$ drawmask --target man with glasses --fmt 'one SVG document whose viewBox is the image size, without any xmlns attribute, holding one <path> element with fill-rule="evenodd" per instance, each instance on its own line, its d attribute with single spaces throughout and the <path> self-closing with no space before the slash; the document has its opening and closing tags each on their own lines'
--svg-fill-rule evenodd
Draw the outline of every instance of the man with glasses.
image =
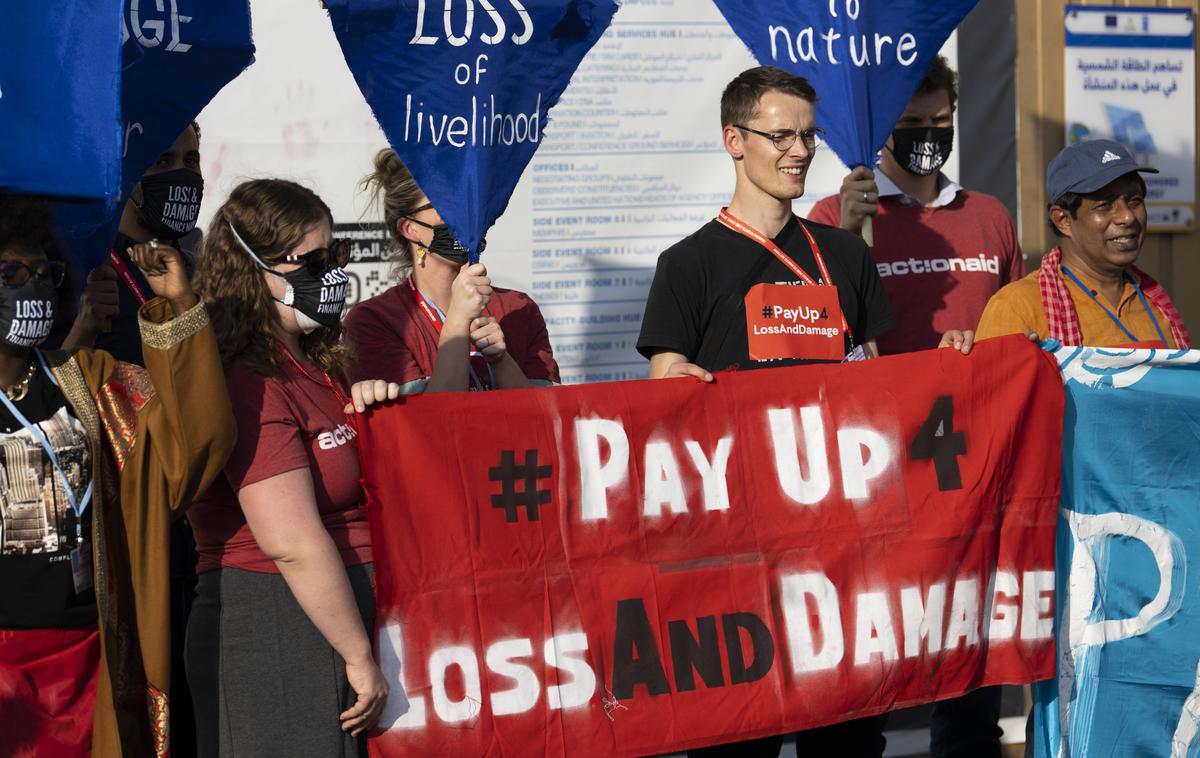
<svg viewBox="0 0 1200 758">
<path fill-rule="evenodd" d="M 807 80 L 775 67 L 758 67 L 741 73 L 725 89 L 721 103 L 724 148 L 733 160 L 736 178 L 732 200 L 717 218 L 661 254 L 647 302 L 637 349 L 650 360 L 651 378 L 691 376 L 712 382 L 712 372 L 730 368 L 751 369 L 876 356 L 875 339 L 895 324 L 869 249 L 861 239 L 841 229 L 802 220 L 793 215 L 792 202 L 803 195 L 806 174 L 819 141 L 813 106 L 817 95 Z M 798 755 L 882 755 L 884 744 L 882 731 L 886 716 L 875 716 L 798 733 Z M 690 756 L 779 756 L 782 735 L 735 744 L 691 750 Z M 820 313 L 815 320 L 796 319 L 791 313 Z"/>
<path fill-rule="evenodd" d="M 806 175 L 821 135 L 814 121 L 815 92 L 807 80 L 775 67 L 758 67 L 743 72 L 726 87 L 721 103 L 724 148 L 733 160 L 736 178 L 732 201 L 715 219 L 661 254 L 645 308 L 638 350 L 650 360 L 650 378 L 693 376 L 712 382 L 711 372 L 731 368 L 750 369 L 876 356 L 875 339 L 893 326 L 894 320 L 869 250 L 862 240 L 842 230 L 801 220 L 792 213 L 792 202 L 803 195 Z M 813 312 L 821 314 L 817 321 L 801 321 L 789 314 Z"/>
<path fill-rule="evenodd" d="M 957 96 L 956 75 L 944 58 L 938 55 L 897 122 L 881 154 L 876 171 L 860 166 L 845 177 L 839 194 L 821 199 L 809 213 L 809 219 L 860 234 L 866 218 L 873 218 L 873 256 L 898 322 L 897 327 L 879 341 L 880 353 L 887 355 L 937 347 L 944 331 L 976 325 L 989 298 L 1003 286 L 1024 276 L 1024 266 L 1014 226 L 1003 204 L 988 194 L 966 190 L 939 171 L 950 154 L 953 138 L 953 117 Z"/>
</svg>

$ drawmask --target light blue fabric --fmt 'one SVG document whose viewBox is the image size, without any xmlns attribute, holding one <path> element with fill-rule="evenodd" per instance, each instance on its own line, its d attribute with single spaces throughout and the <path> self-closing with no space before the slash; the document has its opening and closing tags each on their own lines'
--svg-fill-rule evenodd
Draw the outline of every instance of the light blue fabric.
<svg viewBox="0 0 1200 758">
<path fill-rule="evenodd" d="M 1063 480 L 1057 549 L 1056 626 L 1058 679 L 1036 686 L 1034 744 L 1035 756 L 1193 756 L 1200 747 L 1196 725 L 1200 714 L 1200 464 L 1200 351 L 1126 350 L 1059 346 L 1053 351 L 1063 374 L 1066 396 L 1063 447 Z"/>
</svg>

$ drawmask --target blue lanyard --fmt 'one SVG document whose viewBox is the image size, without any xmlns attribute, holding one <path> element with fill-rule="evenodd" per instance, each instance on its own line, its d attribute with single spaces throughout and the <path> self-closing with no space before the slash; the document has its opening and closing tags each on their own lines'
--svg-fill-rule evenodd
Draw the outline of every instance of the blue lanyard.
<svg viewBox="0 0 1200 758">
<path fill-rule="evenodd" d="M 469 375 L 475 391 L 483 391 L 487 389 L 469 361 L 468 366 Z M 446 319 L 443 311 L 427 297 L 423 293 L 419 293 L 426 303 L 431 307 L 438 317 L 440 321 L 444 324 Z M 494 375 L 491 365 L 487 364 L 486 366 L 489 377 L 489 384 L 492 388 L 496 386 Z"/>
<path fill-rule="evenodd" d="M 90 480 L 82 499 L 78 499 L 60 465 L 53 447 L 40 426 L 30 423 L 7 396 L 6 392 L 0 391 L 0 400 L 17 421 L 21 423 L 41 444 L 51 461 L 54 469 L 62 480 L 63 490 L 69 502 L 77 517 L 77 533 L 82 536 L 81 519 L 92 498 L 93 484 Z M 43 369 L 55 387 L 59 386 L 53 374 L 49 369 L 41 352 L 35 349 L 34 352 Z"/>
<path fill-rule="evenodd" d="M 1134 342 L 1140 342 L 1139 338 L 1130 332 L 1116 315 L 1106 307 L 1065 264 L 1060 267 L 1082 291 L 1097 304 L 1122 331 Z M 1147 301 L 1139 284 L 1126 274 L 1126 277 L 1133 286 L 1156 330 L 1160 339 L 1164 345 L 1168 345 L 1166 338 L 1154 315 L 1153 311 Z"/>
</svg>

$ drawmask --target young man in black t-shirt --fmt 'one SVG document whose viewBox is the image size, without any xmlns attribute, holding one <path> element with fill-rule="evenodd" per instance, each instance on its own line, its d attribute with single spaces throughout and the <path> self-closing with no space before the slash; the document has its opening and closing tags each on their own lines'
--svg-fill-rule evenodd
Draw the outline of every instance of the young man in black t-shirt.
<svg viewBox="0 0 1200 758">
<path fill-rule="evenodd" d="M 732 201 L 721 215 L 661 254 L 645 310 L 637 349 L 651 361 L 651 379 L 691 375 L 711 382 L 711 371 L 733 368 L 746 369 L 841 360 L 844 356 L 875 357 L 875 339 L 896 323 L 868 248 L 861 239 L 842 230 L 796 218 L 791 202 L 801 196 L 819 133 L 814 120 L 815 92 L 806 80 L 774 67 L 758 67 L 742 73 L 729 84 L 721 100 L 724 146 L 734 162 L 736 181 Z M 802 325 L 789 315 L 813 305 L 826 318 Z"/>
<path fill-rule="evenodd" d="M 867 245 L 858 237 L 843 230 L 799 219 L 792 213 L 792 201 L 801 196 L 819 132 L 814 119 L 815 92 L 807 80 L 772 66 L 745 70 L 726 87 L 721 103 L 724 147 L 733 160 L 736 176 L 733 199 L 719 217 L 661 254 L 645 310 L 638 348 L 650 361 L 650 378 L 693 376 L 712 382 L 712 371 L 735 367 L 745 369 L 839 361 L 846 357 L 876 357 L 875 339 L 896 323 Z M 886 716 L 875 716 L 798 733 L 797 755 L 882 755 Z M 690 751 L 690 756 L 777 756 L 784 738 L 780 736 Z"/>
</svg>

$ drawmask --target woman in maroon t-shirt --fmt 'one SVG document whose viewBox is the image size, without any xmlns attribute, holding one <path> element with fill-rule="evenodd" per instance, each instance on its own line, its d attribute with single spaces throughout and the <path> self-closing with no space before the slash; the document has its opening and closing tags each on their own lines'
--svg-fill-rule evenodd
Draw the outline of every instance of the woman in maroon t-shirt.
<svg viewBox="0 0 1200 758">
<path fill-rule="evenodd" d="M 366 753 L 363 732 L 377 720 L 389 688 L 373 658 L 369 631 L 373 626 L 372 557 L 348 396 L 360 410 L 376 398 L 374 382 L 345 391 L 340 378 L 348 353 L 341 341 L 340 317 L 348 282 L 332 247 L 332 214 L 318 196 L 300 185 L 280 180 L 254 180 L 238 185 L 211 222 L 195 277 L 196 287 L 209 309 L 226 368 L 226 379 L 238 427 L 238 442 L 221 478 L 189 512 L 199 554 L 197 598 L 188 625 L 186 664 L 195 707 L 200 755 L 297 755 L 354 756 Z M 399 396 L 394 383 L 382 396 Z"/>
<path fill-rule="evenodd" d="M 543 318 L 536 304 L 525 293 L 493 287 L 483 264 L 466 265 L 467 251 L 459 245 L 394 150 L 382 149 L 374 159 L 374 170 L 362 183 L 383 206 L 385 222 L 395 245 L 397 285 L 355 306 L 346 319 L 347 336 L 356 354 L 348 374 L 354 379 L 379 378 L 399 383 L 403 393 L 502 389 L 555 384 L 560 381 Z"/>
</svg>

